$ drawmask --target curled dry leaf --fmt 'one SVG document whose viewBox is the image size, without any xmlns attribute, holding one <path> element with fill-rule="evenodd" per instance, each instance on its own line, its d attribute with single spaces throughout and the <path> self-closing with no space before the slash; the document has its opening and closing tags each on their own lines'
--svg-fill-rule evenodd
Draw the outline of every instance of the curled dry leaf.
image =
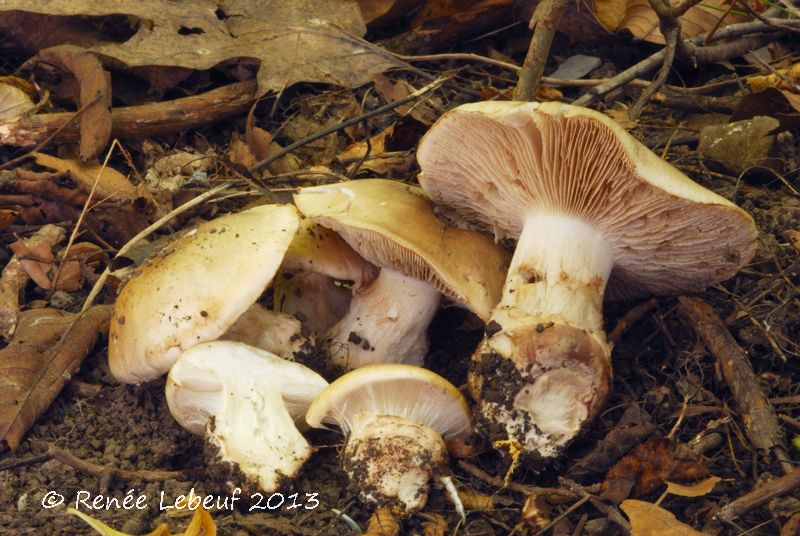
<svg viewBox="0 0 800 536">
<path fill-rule="evenodd" d="M 681 522 L 670 512 L 654 504 L 637 500 L 625 500 L 620 506 L 630 520 L 631 526 L 631 536 L 703 536 L 707 533 L 700 532 Z"/>
<path fill-rule="evenodd" d="M 85 242 L 73 244 L 63 262 L 57 262 L 48 243 L 40 243 L 30 246 L 20 239 L 9 246 L 30 278 L 42 289 L 70 292 L 81 289 L 87 277 L 91 277 L 95 272 L 91 267 L 97 267 L 102 261 L 107 263 L 107 255 L 95 244 Z M 59 253 L 59 261 L 63 259 L 63 251 Z"/>
<path fill-rule="evenodd" d="M 367 530 L 364 532 L 364 536 L 397 536 L 400 531 L 400 525 L 389 508 L 381 507 L 375 510 L 370 518 Z"/>
<path fill-rule="evenodd" d="M 791 91 L 795 93 L 800 93 L 800 63 L 797 63 L 786 69 L 777 69 L 776 73 L 765 75 L 759 75 L 748 77 L 746 82 L 751 90 L 755 92 L 771 87 Z"/>
<path fill-rule="evenodd" d="M 444 536 L 448 531 L 448 524 L 446 520 L 443 516 L 433 513 L 417 513 L 418 516 L 426 520 L 421 523 L 424 536 Z"/>
<path fill-rule="evenodd" d="M 111 76 L 104 69 L 96 55 L 82 48 L 71 45 L 60 45 L 42 51 L 28 63 L 45 62 L 69 73 L 72 76 L 61 76 L 61 80 L 67 96 L 84 110 L 80 119 L 80 156 L 83 161 L 89 161 L 98 157 L 108 143 L 112 127 L 111 112 Z"/>
<path fill-rule="evenodd" d="M 653 491 L 663 484 L 666 479 L 675 480 L 694 481 L 706 475 L 708 470 L 699 463 L 693 460 L 676 459 L 674 445 L 664 438 L 654 437 L 637 447 L 610 469 L 602 486 L 601 498 L 617 503 L 621 502 L 631 494 L 642 495 Z"/>
<path fill-rule="evenodd" d="M 99 336 L 107 330 L 111 312 L 111 306 L 95 306 L 83 313 L 68 313 L 48 308 L 25 311 L 20 314 L 18 329 L 9 344 L 0 351 L 0 442 L 4 441 L 12 450 L 16 449 L 25 433 L 35 421 L 51 404 L 71 376 L 77 372 L 83 359 L 93 347 Z"/>
<path fill-rule="evenodd" d="M 0 77 L 0 120 L 7 120 L 15 118 L 28 112 L 34 109 L 35 105 L 29 95 L 15 84 L 12 83 L 13 77 Z"/>
<path fill-rule="evenodd" d="M 717 483 L 719 483 L 722 479 L 716 476 L 712 476 L 692 485 L 685 485 L 672 482 L 666 481 L 667 487 L 666 491 L 671 494 L 686 497 L 695 497 L 707 495 L 712 492 Z"/>
<path fill-rule="evenodd" d="M 145 536 L 216 536 L 216 526 L 210 513 L 201 507 L 195 510 L 192 519 L 184 532 L 172 535 L 167 524 L 161 524 Z M 132 536 L 114 529 L 102 522 L 86 514 L 72 508 L 67 508 L 66 512 L 79 518 L 85 522 L 101 536 Z"/>
<path fill-rule="evenodd" d="M 316 82 L 355 87 L 365 84 L 373 74 L 405 64 L 393 56 L 361 39 L 366 30 L 358 5 L 354 0 L 307 0 L 288 2 L 277 0 L 241 0 L 236 2 L 204 0 L 194 0 L 189 11 L 182 2 L 164 2 L 160 0 L 139 0 L 135 2 L 111 3 L 100 0 L 5 0 L 0 9 L 0 30 L 14 24 L 12 12 L 73 16 L 88 15 L 99 17 L 110 15 L 128 16 L 134 35 L 122 42 L 98 42 L 87 49 L 127 67 L 146 77 L 155 66 L 205 70 L 232 59 L 255 58 L 262 62 L 258 71 L 259 94 L 281 90 L 298 82 Z"/>
<path fill-rule="evenodd" d="M 782 129 L 800 129 L 800 95 L 775 88 L 768 88 L 761 91 L 743 96 L 737 104 L 729 120 L 733 122 L 760 116 L 769 116 L 778 120 Z"/>
<path fill-rule="evenodd" d="M 137 199 L 138 193 L 135 187 L 123 174 L 108 166 L 104 168 L 100 165 L 95 163 L 82 163 L 76 160 L 64 159 L 33 151 L 32 155 L 39 165 L 62 172 L 67 172 L 81 187 L 84 192 L 88 193 L 97 179 L 98 182 L 94 198 L 95 202 L 102 200 L 124 201 L 131 202 Z"/>
<path fill-rule="evenodd" d="M 20 295 L 31 277 L 23 265 L 22 259 L 15 255 L 6 265 L 0 277 L 0 335 L 7 338 L 15 332 L 17 325 L 20 306 Z M 53 225 L 45 225 L 23 243 L 29 248 L 38 248 L 41 243 L 49 250 L 66 237 L 66 231 L 61 227 Z"/>
</svg>

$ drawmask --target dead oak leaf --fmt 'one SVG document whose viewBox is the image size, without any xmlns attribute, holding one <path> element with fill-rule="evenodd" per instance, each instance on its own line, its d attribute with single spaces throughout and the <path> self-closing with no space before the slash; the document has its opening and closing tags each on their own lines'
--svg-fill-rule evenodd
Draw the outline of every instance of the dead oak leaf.
<svg viewBox="0 0 800 536">
<path fill-rule="evenodd" d="M 70 74 L 59 78 L 68 97 L 83 109 L 80 121 L 80 156 L 83 161 L 91 161 L 99 156 L 109 141 L 112 126 L 111 107 L 111 78 L 95 54 L 73 45 L 61 45 L 43 50 L 27 63 L 44 62 Z"/>
<path fill-rule="evenodd" d="M 654 437 L 635 448 L 632 452 L 621 459 L 608 471 L 606 478 L 602 485 L 601 498 L 617 503 L 627 498 L 631 493 L 640 496 L 655 490 L 667 480 L 694 481 L 707 475 L 707 469 L 699 463 L 693 460 L 676 459 L 673 444 L 663 437 Z"/>
<path fill-rule="evenodd" d="M 217 536 L 216 526 L 210 513 L 201 507 L 195 510 L 192 519 L 184 532 L 175 534 L 174 536 Z M 67 508 L 67 513 L 76 516 L 85 522 L 93 529 L 102 536 L 131 536 L 114 529 L 102 522 L 90 516 L 72 508 Z M 143 536 L 173 536 L 170 531 L 168 525 L 164 523 L 159 525 L 156 529 Z"/>
<path fill-rule="evenodd" d="M 130 68 L 174 67 L 205 70 L 233 59 L 253 58 L 261 62 L 258 72 L 259 94 L 280 90 L 299 82 L 315 82 L 354 87 L 367 83 L 374 74 L 405 64 L 390 54 L 361 39 L 366 30 L 358 5 L 354 0 L 308 0 L 289 2 L 277 0 L 189 0 L 182 2 L 155 0 L 132 0 L 110 3 L 102 0 L 3 0 L 0 11 L 18 11 L 43 15 L 86 16 L 126 15 L 132 22 L 133 35 L 122 43 L 102 42 L 87 48 L 103 57 Z M 3 15 L 0 19 L 0 30 L 4 27 Z"/>
<path fill-rule="evenodd" d="M 83 359 L 93 347 L 101 333 L 107 330 L 112 306 L 96 306 L 83 313 L 69 313 L 49 308 L 29 310 L 21 313 L 17 330 L 8 345 L 0 351 L 0 441 L 5 441 L 12 450 L 18 446 L 23 436 L 36 420 L 51 404 L 71 376 L 77 372 Z"/>
</svg>

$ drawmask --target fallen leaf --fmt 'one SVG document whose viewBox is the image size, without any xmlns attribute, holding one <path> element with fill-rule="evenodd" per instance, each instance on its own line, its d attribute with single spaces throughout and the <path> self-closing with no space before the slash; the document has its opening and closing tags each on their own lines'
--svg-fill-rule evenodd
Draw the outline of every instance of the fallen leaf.
<svg viewBox="0 0 800 536">
<path fill-rule="evenodd" d="M 0 77 L 0 120 L 7 120 L 15 118 L 28 112 L 35 109 L 35 105 L 29 95 L 24 91 L 15 85 L 10 84 L 8 79 L 13 77 Z"/>
<path fill-rule="evenodd" d="M 794 230 L 786 230 L 785 233 L 789 240 L 793 248 L 800 254 L 800 231 Z"/>
<path fill-rule="evenodd" d="M 707 474 L 707 469 L 696 461 L 679 459 L 675 458 L 674 445 L 663 437 L 654 437 L 634 449 L 631 453 L 624 457 L 610 469 L 601 488 L 601 498 L 617 503 L 627 498 L 632 493 L 636 495 L 643 495 L 655 490 L 667 480 L 693 481 L 703 477 Z"/>
<path fill-rule="evenodd" d="M 797 63 L 791 67 L 786 69 L 777 69 L 776 73 L 772 73 L 767 75 L 758 75 L 747 77 L 746 82 L 751 90 L 755 92 L 768 88 L 777 88 L 783 90 L 788 90 L 799 94 L 798 88 L 800 84 L 800 63 Z"/>
<path fill-rule="evenodd" d="M 668 481 L 665 481 L 667 485 L 666 492 L 683 497 L 695 497 L 707 495 L 712 492 L 717 483 L 723 479 L 715 476 L 711 476 L 693 485 L 685 485 Z"/>
<path fill-rule="evenodd" d="M 800 129 L 800 95 L 774 88 L 768 88 L 761 91 L 743 96 L 736 105 L 729 121 L 733 122 L 752 118 L 758 116 L 769 116 L 778 120 L 782 130 L 793 130 Z"/>
<path fill-rule="evenodd" d="M 438 514 L 421 512 L 416 515 L 427 520 L 421 523 L 424 536 L 444 536 L 448 531 L 448 524 L 445 518 Z"/>
<path fill-rule="evenodd" d="M 140 74 L 149 74 L 141 68 L 166 67 L 206 70 L 232 59 L 253 58 L 261 61 L 257 75 L 260 96 L 270 90 L 279 91 L 298 82 L 314 82 L 356 87 L 365 84 L 376 73 L 405 64 L 387 52 L 361 39 L 366 30 L 358 5 L 354 0 L 309 0 L 292 2 L 252 0 L 193 0 L 189 10 L 183 2 L 164 2 L 160 0 L 142 0 L 120 4 L 95 0 L 4 0 L 2 11 L 72 16 L 89 15 L 95 18 L 110 15 L 129 17 L 134 34 L 120 43 L 98 42 L 87 49 L 124 66 L 139 69 Z M 0 30 L 17 23 L 7 12 L 0 19 Z"/>
<path fill-rule="evenodd" d="M 781 159 L 771 156 L 775 138 L 774 134 L 780 123 L 777 119 L 767 116 L 757 116 L 750 119 L 732 122 L 722 125 L 711 125 L 701 129 L 697 151 L 703 158 L 711 161 L 719 167 L 734 176 L 738 176 L 753 168 L 767 168 L 780 174 L 783 164 Z"/>
<path fill-rule="evenodd" d="M 365 22 L 370 29 L 382 28 L 389 25 L 402 18 L 406 17 L 425 1 L 423 0 L 357 0 Z"/>
<path fill-rule="evenodd" d="M 631 525 L 631 536 L 705 536 L 707 533 L 700 532 L 681 522 L 670 512 L 654 504 L 642 501 L 629 499 L 621 503 L 620 507 L 629 518 Z"/>
<path fill-rule="evenodd" d="M 49 275 L 54 266 L 55 257 L 52 252 L 50 245 L 45 243 L 40 243 L 33 245 L 27 245 L 23 240 L 18 240 L 8 246 L 19 259 L 21 265 L 30 278 L 40 287 L 46 290 L 51 289 L 51 283 Z"/>
<path fill-rule="evenodd" d="M 400 526 L 389 508 L 383 507 L 379 507 L 374 511 L 369 520 L 367 529 L 363 534 L 366 536 L 397 536 L 400 531 Z"/>
<path fill-rule="evenodd" d="M 66 172 L 81 186 L 83 191 L 88 193 L 97 179 L 98 181 L 94 196 L 94 201 L 107 200 L 126 201 L 131 202 L 137 199 L 139 195 L 136 189 L 128 179 L 123 174 L 108 166 L 104 168 L 98 163 L 83 163 L 76 160 L 58 158 L 44 153 L 33 152 L 32 155 L 39 165 L 59 171 Z"/>
<path fill-rule="evenodd" d="M 72 375 L 76 373 L 82 361 L 94 345 L 101 333 L 106 332 L 111 313 L 111 306 L 94 306 L 84 313 L 67 313 L 53 309 L 37 309 L 25 311 L 20 314 L 17 330 L 8 345 L 0 351 L 0 441 L 5 441 L 12 450 L 16 449 L 25 433 L 40 415 L 44 413 Z"/>
<path fill-rule="evenodd" d="M 733 12 L 727 13 L 729 9 L 729 0 L 703 0 L 703 2 L 691 8 L 680 18 L 681 26 L 681 34 L 683 38 L 691 38 L 710 31 L 717 26 L 722 27 L 732 24 L 747 21 L 749 17 Z M 636 38 L 657 44 L 667 44 L 659 28 L 659 19 L 648 0 L 627 0 L 625 16 L 620 25 L 615 28 L 608 28 L 614 31 L 629 30 Z M 724 17 L 722 24 L 718 22 Z"/>
<path fill-rule="evenodd" d="M 198 508 L 194 512 L 193 516 L 185 532 L 175 534 L 174 536 L 216 536 L 217 531 L 211 514 L 206 510 L 202 508 Z M 66 512 L 79 518 L 85 522 L 93 529 L 102 536 L 132 536 L 116 530 L 104 523 L 86 514 L 72 508 L 67 508 Z M 173 536 L 169 529 L 168 525 L 164 523 L 159 526 L 145 536 Z"/>
<path fill-rule="evenodd" d="M 99 156 L 109 141 L 112 126 L 111 113 L 111 76 L 104 68 L 96 55 L 82 48 L 71 45 L 61 45 L 44 50 L 27 62 L 27 65 L 44 62 L 65 71 L 58 79 L 67 96 L 83 109 L 80 119 L 80 156 L 83 161 L 91 161 Z"/>
<path fill-rule="evenodd" d="M 404 44 L 415 49 L 435 49 L 457 41 L 467 36 L 477 34 L 485 29 L 500 27 L 504 21 L 510 20 L 514 11 L 514 0 L 428 0 L 414 14 L 410 24 L 410 30 L 402 39 Z"/>
</svg>

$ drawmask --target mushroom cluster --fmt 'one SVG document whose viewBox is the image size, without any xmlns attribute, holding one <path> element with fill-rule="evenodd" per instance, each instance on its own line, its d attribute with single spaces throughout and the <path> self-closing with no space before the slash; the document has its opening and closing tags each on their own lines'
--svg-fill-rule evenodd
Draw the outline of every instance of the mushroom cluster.
<svg viewBox="0 0 800 536">
<path fill-rule="evenodd" d="M 432 478 L 454 490 L 448 476 L 447 440 L 471 441 L 474 431 L 540 459 L 557 455 L 600 410 L 612 386 L 611 345 L 603 331 L 603 300 L 696 290 L 729 278 L 753 257 L 756 229 L 747 213 L 697 184 L 653 154 L 603 114 L 557 103 L 494 103 L 466 104 L 442 116 L 422 140 L 418 152 L 421 188 L 390 180 L 366 179 L 299 189 L 292 205 L 262 205 L 202 224 L 145 263 L 124 286 L 117 300 L 110 330 L 109 359 L 111 371 L 121 382 L 138 383 L 169 373 L 165 391 L 170 411 L 184 428 L 204 437 L 210 467 L 227 483 L 271 492 L 296 475 L 314 450 L 302 431 L 335 425 L 346 435 L 341 464 L 361 499 L 413 511 L 425 506 Z M 429 348 L 428 327 L 442 304 L 468 309 L 485 324 L 485 335 L 473 356 L 467 382 L 478 411 L 475 427 L 467 400 L 455 386 L 422 366 Z M 457 215 L 461 222 L 445 223 L 439 212 Z M 513 256 L 497 243 L 517 241 Z"/>
</svg>

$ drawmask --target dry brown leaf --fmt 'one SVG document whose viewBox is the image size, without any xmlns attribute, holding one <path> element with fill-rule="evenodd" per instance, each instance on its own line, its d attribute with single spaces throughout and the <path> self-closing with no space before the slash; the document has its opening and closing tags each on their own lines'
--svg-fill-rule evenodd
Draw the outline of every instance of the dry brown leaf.
<svg viewBox="0 0 800 536">
<path fill-rule="evenodd" d="M 642 501 L 629 499 L 624 501 L 620 506 L 630 520 L 631 526 L 631 536 L 704 536 L 707 534 L 695 530 L 691 527 L 677 520 L 672 513 L 654 504 Z"/>
<path fill-rule="evenodd" d="M 715 476 L 711 476 L 693 485 L 685 485 L 673 482 L 666 481 L 667 487 L 666 492 L 683 497 L 695 497 L 707 495 L 712 492 L 717 483 L 723 479 Z"/>
<path fill-rule="evenodd" d="M 725 15 L 729 8 L 729 0 L 705 0 L 701 3 L 689 9 L 684 15 L 680 17 L 682 37 L 689 38 L 708 32 L 717 26 L 723 27 L 728 25 L 745 21 L 750 18 L 732 12 Z M 625 29 L 630 31 L 636 38 L 657 44 L 666 44 L 665 40 L 659 29 L 659 21 L 648 0 L 628 0 L 625 16 L 619 27 L 612 29 L 616 31 Z M 723 22 L 719 25 L 719 20 L 724 16 Z"/>
<path fill-rule="evenodd" d="M 37 309 L 21 312 L 17 329 L 8 345 L 0 351 L 0 442 L 5 441 L 12 450 L 16 448 L 26 432 L 35 421 L 51 404 L 71 376 L 77 372 L 83 359 L 92 348 L 100 335 L 106 331 L 111 313 L 111 306 L 94 306 L 84 313 L 67 313 L 53 309 Z"/>
<path fill-rule="evenodd" d="M 407 43 L 412 47 L 422 45 L 427 49 L 436 48 L 448 43 L 453 43 L 466 36 L 474 34 L 494 25 L 498 26 L 506 19 L 511 17 L 514 6 L 514 0 L 427 0 L 423 5 L 414 15 L 410 24 L 411 30 L 406 38 Z"/>
<path fill-rule="evenodd" d="M 129 16 L 136 33 L 124 42 L 98 42 L 88 49 L 129 68 L 140 68 L 142 76 L 150 74 L 143 68 L 170 67 L 205 70 L 232 59 L 255 58 L 261 62 L 258 72 L 259 95 L 271 90 L 278 91 L 299 82 L 315 82 L 355 87 L 365 84 L 376 73 L 405 64 L 386 52 L 360 39 L 366 31 L 359 7 L 354 0 L 308 0 L 288 2 L 277 0 L 192 0 L 190 9 L 182 2 L 164 2 L 160 0 L 140 0 L 136 2 L 112 3 L 102 0 L 4 0 L 1 10 L 47 15 L 86 16 L 101 17 L 106 15 Z M 17 25 L 10 13 L 5 13 L 0 19 L 0 29 Z"/>
<path fill-rule="evenodd" d="M 674 445 L 664 438 L 654 437 L 637 447 L 610 469 L 602 486 L 601 498 L 617 503 L 621 502 L 631 494 L 642 495 L 655 490 L 668 479 L 672 480 L 693 481 L 703 477 L 707 474 L 707 470 L 704 466 L 693 460 L 683 460 L 675 458 Z"/>
<path fill-rule="evenodd" d="M 421 523 L 424 536 L 444 536 L 448 530 L 448 524 L 445 518 L 439 514 L 429 513 L 418 513 L 417 515 L 427 520 Z"/>
<path fill-rule="evenodd" d="M 94 196 L 95 202 L 100 200 L 109 199 L 120 201 L 133 201 L 137 199 L 138 193 L 136 189 L 124 175 L 112 168 L 107 166 L 103 169 L 101 165 L 94 163 L 82 163 L 76 160 L 63 159 L 37 152 L 31 153 L 39 165 L 63 172 L 68 172 L 73 179 L 82 186 L 83 190 L 88 193 L 98 176 L 100 176 Z"/>
<path fill-rule="evenodd" d="M 472 490 L 459 490 L 458 495 L 465 510 L 470 510 L 486 512 L 491 512 L 495 506 L 495 497 L 492 495 L 485 494 Z M 448 499 L 452 501 L 452 499 L 448 494 Z"/>
<path fill-rule="evenodd" d="M 366 536 L 397 536 L 400 531 L 400 526 L 389 508 L 381 507 L 375 510 L 370 518 L 367 529 L 363 534 Z"/>
<path fill-rule="evenodd" d="M 27 63 L 45 62 L 66 72 L 71 76 L 62 73 L 59 79 L 68 99 L 69 98 L 83 109 L 80 121 L 80 156 L 83 161 L 91 161 L 99 156 L 109 141 L 112 126 L 111 113 L 111 76 L 104 69 L 96 55 L 76 46 L 70 45 L 60 45 L 42 51 Z"/>
<path fill-rule="evenodd" d="M 737 104 L 729 120 L 732 122 L 752 118 L 756 116 L 770 116 L 780 121 L 781 130 L 787 129 L 791 130 L 800 129 L 800 95 L 775 88 L 768 88 L 761 91 L 743 96 Z"/>
<path fill-rule="evenodd" d="M 195 510 L 192 518 L 185 532 L 175 534 L 174 536 L 216 536 L 216 526 L 210 513 L 201 507 Z M 85 522 L 93 529 L 102 536 L 131 536 L 114 529 L 102 522 L 90 516 L 72 508 L 67 508 L 67 513 L 76 516 Z M 159 526 L 145 536 L 173 536 L 169 529 L 168 525 L 164 523 Z"/>
<path fill-rule="evenodd" d="M 50 277 L 51 270 L 54 268 L 55 258 L 50 245 L 45 243 L 38 243 L 34 245 L 27 245 L 23 240 L 18 240 L 8 246 L 19 259 L 21 265 L 30 278 L 41 288 L 48 290 L 52 287 Z"/>
<path fill-rule="evenodd" d="M 281 145 L 275 142 L 271 133 L 261 128 L 248 123 L 247 138 L 247 144 L 256 160 L 260 161 L 283 149 Z M 285 155 L 270 163 L 267 168 L 273 175 L 289 173 L 297 170 L 300 166 L 293 154 Z"/>
<path fill-rule="evenodd" d="M 12 82 L 14 77 L 0 77 L 0 120 L 11 120 L 35 109 L 35 104 L 28 94 Z"/>
<path fill-rule="evenodd" d="M 370 29 L 381 28 L 393 23 L 399 19 L 406 17 L 412 13 L 425 0 L 357 0 L 365 22 Z"/>
</svg>

